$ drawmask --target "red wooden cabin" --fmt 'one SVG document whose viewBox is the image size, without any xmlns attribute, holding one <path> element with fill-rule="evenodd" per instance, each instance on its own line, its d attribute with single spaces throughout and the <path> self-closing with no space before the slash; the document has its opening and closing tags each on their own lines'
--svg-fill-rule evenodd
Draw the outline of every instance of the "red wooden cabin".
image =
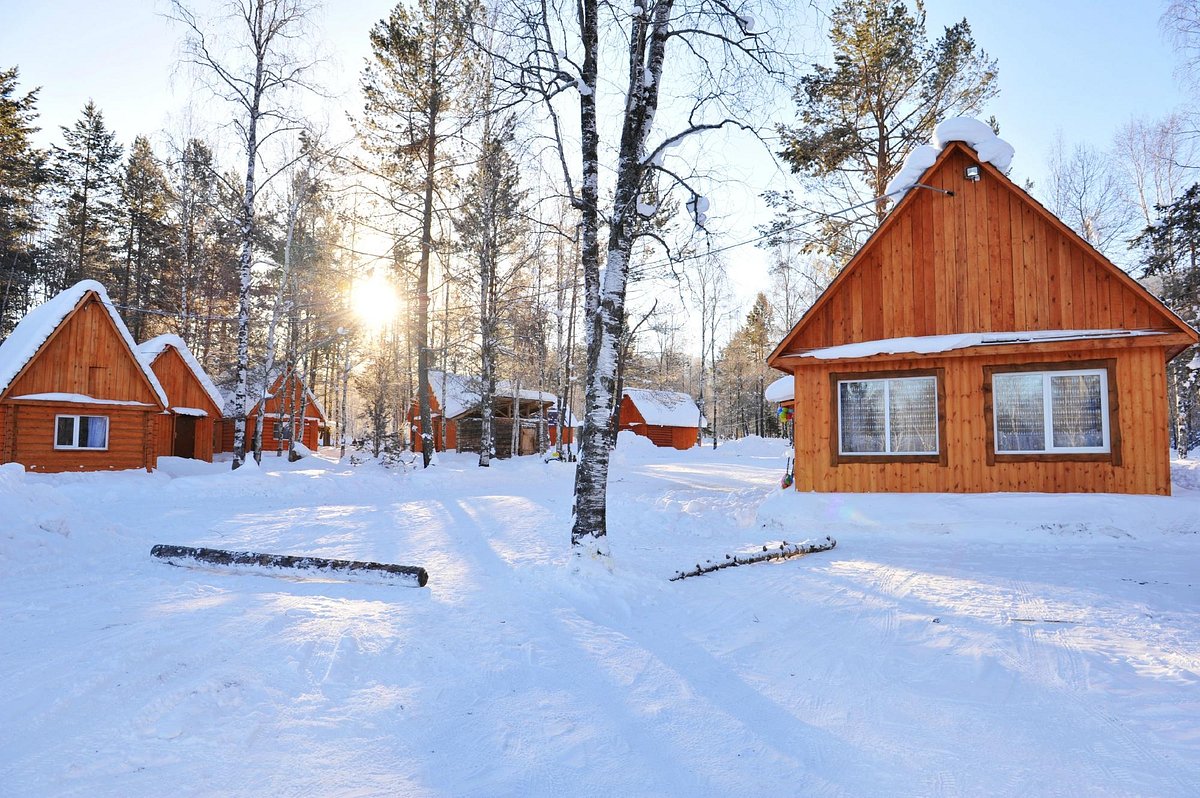
<svg viewBox="0 0 1200 798">
<path fill-rule="evenodd" d="M 169 412 L 156 416 L 156 456 L 173 456 L 212 461 L 214 429 L 221 419 L 221 409 L 224 401 L 219 391 L 182 339 L 167 333 L 138 345 L 138 358 L 155 373 L 166 392 L 169 403 Z"/>
<path fill-rule="evenodd" d="M 997 148 L 985 135 L 980 142 L 946 141 L 888 217 L 768 358 L 770 365 L 793 375 L 795 400 L 805 410 L 795 423 L 795 488 L 802 491 L 913 492 L 988 492 L 992 491 L 1170 493 L 1166 363 L 1199 340 L 1197 334 L 1133 279 L 1099 253 L 987 160 Z"/>
<path fill-rule="evenodd" d="M 138 360 L 131 336 L 100 283 L 84 280 L 31 311 L 0 345 L 0 463 L 19 462 L 31 471 L 52 472 L 153 468 L 156 460 L 154 419 L 167 409 L 167 397 L 155 374 Z"/>
<path fill-rule="evenodd" d="M 706 423 L 694 399 L 686 393 L 647 389 L 624 389 L 619 412 L 619 430 L 629 430 L 649 439 L 657 446 L 684 450 L 697 446 L 699 439 L 699 430 Z"/>
<path fill-rule="evenodd" d="M 274 379 L 267 393 L 264 413 L 263 402 L 257 402 L 246 414 L 246 450 L 250 451 L 253 432 L 258 415 L 263 412 L 262 452 L 286 452 L 290 441 L 289 422 L 292 415 L 300 411 L 301 403 L 306 404 L 301 433 L 297 440 L 310 450 L 316 451 L 320 444 L 322 431 L 328 424 L 324 409 L 311 390 L 306 387 L 302 378 L 292 371 L 280 374 Z M 234 431 L 234 418 L 225 418 L 221 424 L 221 438 L 216 451 L 225 452 L 233 451 Z"/>
</svg>

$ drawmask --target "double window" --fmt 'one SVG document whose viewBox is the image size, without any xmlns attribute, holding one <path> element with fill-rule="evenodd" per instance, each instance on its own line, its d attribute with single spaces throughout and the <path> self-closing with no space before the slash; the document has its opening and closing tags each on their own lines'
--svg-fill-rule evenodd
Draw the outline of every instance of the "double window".
<svg viewBox="0 0 1200 798">
<path fill-rule="evenodd" d="M 105 450 L 108 446 L 108 417 L 102 416 L 70 415 L 57 415 L 55 422 L 55 449 L 80 449 Z"/>
<path fill-rule="evenodd" d="M 833 375 L 838 424 L 834 455 L 835 461 L 860 461 L 872 459 L 939 460 L 941 449 L 941 388 L 938 370 L 889 374 Z"/>
<path fill-rule="evenodd" d="M 1063 368 L 1047 369 L 1043 366 L 1025 367 L 1018 371 L 1006 371 L 999 367 L 989 367 L 991 382 L 991 415 L 992 451 L 996 455 L 1108 455 L 1113 451 L 1109 391 L 1110 374 L 1107 365 L 1095 364 L 1099 367 L 1067 369 Z"/>
</svg>

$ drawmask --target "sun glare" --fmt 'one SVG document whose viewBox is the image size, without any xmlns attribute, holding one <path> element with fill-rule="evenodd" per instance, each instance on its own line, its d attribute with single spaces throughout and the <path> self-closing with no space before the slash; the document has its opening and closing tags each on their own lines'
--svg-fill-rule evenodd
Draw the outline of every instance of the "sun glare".
<svg viewBox="0 0 1200 798">
<path fill-rule="evenodd" d="M 368 278 L 356 280 L 351 290 L 351 299 L 354 310 L 366 327 L 373 331 L 378 331 L 394 320 L 399 307 L 399 301 L 394 288 L 385 275 L 376 270 Z"/>
</svg>

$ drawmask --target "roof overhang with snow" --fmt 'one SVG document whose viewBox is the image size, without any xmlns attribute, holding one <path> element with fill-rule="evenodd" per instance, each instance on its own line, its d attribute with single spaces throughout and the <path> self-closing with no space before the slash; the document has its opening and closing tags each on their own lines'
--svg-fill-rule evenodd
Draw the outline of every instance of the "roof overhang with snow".
<svg viewBox="0 0 1200 798">
<path fill-rule="evenodd" d="M 103 285 L 93 280 L 83 280 L 66 289 L 32 310 L 21 320 L 5 340 L 0 343 L 0 398 L 4 395 L 32 362 L 64 322 L 94 294 L 122 338 L 152 393 L 159 399 L 164 409 L 170 404 L 165 391 L 154 372 L 137 357 L 137 347 L 126 325 L 112 303 Z"/>
<path fill-rule="evenodd" d="M 695 428 L 705 426 L 705 421 L 693 397 L 686 393 L 651 389 L 624 389 L 623 395 L 631 401 L 648 424 L 654 426 Z"/>
<path fill-rule="evenodd" d="M 136 351 L 138 359 L 147 368 L 151 370 L 156 359 L 168 349 L 172 348 L 178 353 L 212 402 L 216 413 L 220 413 L 225 401 L 221 393 L 181 337 L 173 334 L 164 334 L 148 340 L 139 345 Z M 173 412 L 184 414 L 180 408 L 172 408 Z"/>
</svg>

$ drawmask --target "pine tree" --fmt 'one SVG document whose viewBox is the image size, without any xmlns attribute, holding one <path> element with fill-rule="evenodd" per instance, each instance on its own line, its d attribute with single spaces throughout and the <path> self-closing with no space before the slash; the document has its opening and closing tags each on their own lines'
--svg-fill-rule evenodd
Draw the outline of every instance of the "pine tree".
<svg viewBox="0 0 1200 798">
<path fill-rule="evenodd" d="M 934 44 L 927 41 L 924 2 L 915 0 L 915 14 L 904 0 L 843 0 L 831 13 L 829 38 L 833 53 L 833 65 L 814 64 L 795 92 L 799 124 L 779 127 L 785 143 L 780 155 L 797 173 L 807 178 L 806 187 L 822 201 L 822 211 L 830 212 L 861 203 L 866 209 L 821 218 L 820 231 L 810 246 L 844 256 L 853 251 L 886 214 L 890 202 L 881 195 L 911 149 L 928 141 L 937 123 L 947 116 L 977 113 L 996 92 L 997 63 L 976 47 L 967 19 L 948 27 Z M 769 197 L 778 207 L 786 207 L 793 201 L 788 196 L 776 194 Z M 788 218 L 778 228 L 795 221 Z"/>
<path fill-rule="evenodd" d="M 38 226 L 35 210 L 39 191 L 46 180 L 46 153 L 33 147 L 31 137 L 39 129 L 34 126 L 38 88 L 21 95 L 17 89 L 19 70 L 14 67 L 0 71 L 0 282 L 0 337 L 6 335 L 27 310 L 32 300 L 30 292 L 37 275 L 32 238 Z"/>
<path fill-rule="evenodd" d="M 166 176 L 147 139 L 140 136 L 134 140 L 119 187 L 119 208 L 122 228 L 123 252 L 114 269 L 114 289 L 135 341 L 144 338 L 147 317 L 150 312 L 166 309 L 162 276 L 174 251 L 171 226 L 167 218 L 171 202 Z"/>
<path fill-rule="evenodd" d="M 509 119 L 498 124 L 499 131 L 495 133 L 490 115 L 484 122 L 479 160 L 468 180 L 460 211 L 455 215 L 454 222 L 463 248 L 476 263 L 479 309 L 481 404 L 481 441 L 479 467 L 488 467 L 495 451 L 493 421 L 497 358 L 499 354 L 500 295 L 502 284 L 500 269 L 502 261 L 511 254 L 524 227 L 520 216 L 525 193 L 520 189 L 517 164 L 507 148 L 512 136 L 513 120 Z"/>
<path fill-rule="evenodd" d="M 83 279 L 107 280 L 111 269 L 116 222 L 116 205 L 122 147 L 117 143 L 115 133 L 107 129 L 101 112 L 90 99 L 83 109 L 80 119 L 70 128 L 61 127 L 65 146 L 54 146 L 54 177 L 63 193 L 58 231 L 58 279 L 47 288 L 58 291 Z"/>
<path fill-rule="evenodd" d="M 361 80 L 366 102 L 362 126 L 367 146 L 381 161 L 382 171 L 396 186 L 420 197 L 410 214 L 420 222 L 420 250 L 416 290 L 417 310 L 415 336 L 423 463 L 427 468 L 435 450 L 430 399 L 429 282 L 431 258 L 435 248 L 434 221 L 443 220 L 441 193 L 453 179 L 452 166 L 446 162 L 447 149 L 460 133 L 463 119 L 469 112 L 462 92 L 472 68 L 466 33 L 475 6 L 462 0 L 420 0 L 413 9 L 399 3 L 385 20 L 376 23 L 370 34 L 372 58 Z"/>
<path fill-rule="evenodd" d="M 1146 229 L 1135 241 L 1143 253 L 1142 265 L 1147 276 L 1162 279 L 1161 298 L 1181 318 L 1194 327 L 1200 325 L 1200 184 L 1194 184 L 1171 204 L 1157 207 L 1160 215 L 1158 221 Z M 1172 361 L 1168 368 L 1172 400 L 1172 442 L 1182 456 L 1200 442 L 1194 418 L 1197 411 L 1197 387 L 1200 383 L 1196 370 L 1189 367 L 1194 351 L 1190 351 Z"/>
</svg>

